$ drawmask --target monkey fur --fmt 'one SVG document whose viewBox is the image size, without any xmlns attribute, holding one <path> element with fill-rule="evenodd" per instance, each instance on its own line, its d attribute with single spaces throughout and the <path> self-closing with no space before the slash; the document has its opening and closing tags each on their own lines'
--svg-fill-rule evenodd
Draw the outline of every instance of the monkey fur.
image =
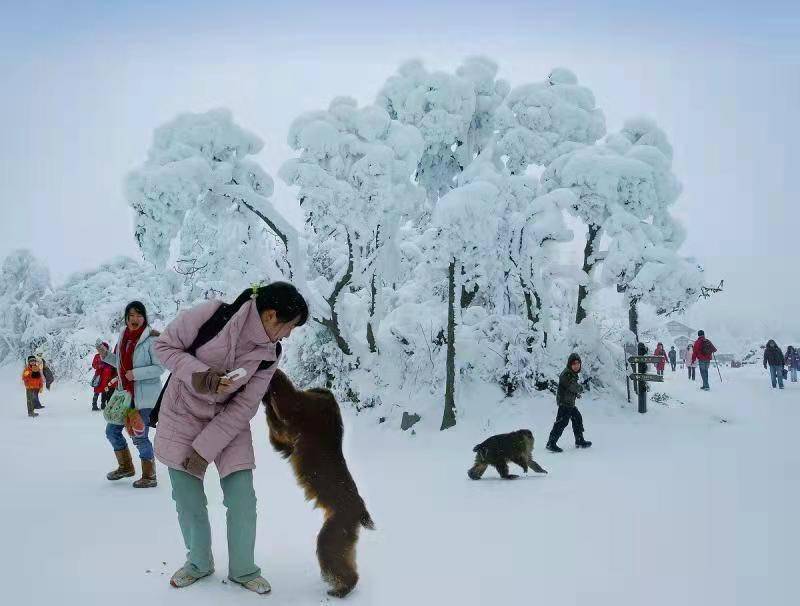
<svg viewBox="0 0 800 606">
<path fill-rule="evenodd" d="M 355 552 L 360 527 L 374 530 L 374 524 L 347 466 L 342 450 L 343 424 L 339 406 L 333 394 L 327 389 L 298 390 L 281 370 L 277 369 L 264 400 L 271 444 L 292 466 L 299 485 L 304 489 L 306 498 L 324 511 L 324 522 L 317 538 L 317 555 L 323 579 L 330 585 L 329 595 L 342 598 L 352 591 L 358 581 Z"/>
<path fill-rule="evenodd" d="M 514 463 L 519 466 L 527 473 L 529 466 L 534 472 L 546 474 L 548 472 L 532 459 L 532 452 L 534 444 L 534 438 L 532 432 L 526 428 L 509 433 L 496 435 L 475 446 L 472 451 L 476 453 L 474 465 L 468 471 L 468 478 L 475 480 L 479 480 L 489 466 L 493 466 L 503 479 L 514 479 L 519 477 L 509 473 L 508 462 Z"/>
</svg>

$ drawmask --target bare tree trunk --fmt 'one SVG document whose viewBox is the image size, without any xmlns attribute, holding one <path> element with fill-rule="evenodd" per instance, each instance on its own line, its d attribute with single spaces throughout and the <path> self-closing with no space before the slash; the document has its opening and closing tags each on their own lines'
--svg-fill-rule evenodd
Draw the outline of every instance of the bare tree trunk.
<svg viewBox="0 0 800 606">
<path fill-rule="evenodd" d="M 597 242 L 596 241 L 600 231 L 600 227 L 591 223 L 588 228 L 588 233 L 584 253 L 583 270 L 588 278 L 595 262 L 589 260 L 594 253 Z M 588 287 L 584 285 L 579 285 L 576 314 L 576 323 L 579 324 L 586 318 L 586 312 L 583 307 L 583 303 L 588 294 Z"/>
<path fill-rule="evenodd" d="M 367 324 L 367 340 L 370 352 L 375 353 L 378 351 L 372 323 L 375 314 L 376 300 L 376 289 L 375 282 L 376 278 L 374 273 L 371 278 L 371 295 L 369 311 L 369 318 Z"/>
<path fill-rule="evenodd" d="M 354 267 L 352 243 L 348 232 L 347 236 L 348 252 L 348 264 L 347 269 L 343 275 L 338 281 L 331 294 L 326 300 L 330 309 L 330 318 L 315 319 L 316 321 L 330 330 L 338 347 L 346 355 L 352 355 L 352 350 L 342 334 L 336 309 L 338 297 L 342 290 L 350 281 L 352 277 Z"/>
<path fill-rule="evenodd" d="M 638 328 L 638 314 L 637 305 L 638 299 L 634 297 L 629 299 L 629 309 L 628 313 L 629 321 L 629 328 L 632 333 L 636 336 L 636 342 L 639 343 Z"/>
<path fill-rule="evenodd" d="M 455 297 L 455 261 L 451 260 L 448 271 L 448 311 L 447 334 L 446 371 L 446 379 L 445 402 L 442 422 L 440 430 L 444 430 L 456 425 L 454 394 L 455 386 L 455 308 L 456 304 Z"/>
</svg>

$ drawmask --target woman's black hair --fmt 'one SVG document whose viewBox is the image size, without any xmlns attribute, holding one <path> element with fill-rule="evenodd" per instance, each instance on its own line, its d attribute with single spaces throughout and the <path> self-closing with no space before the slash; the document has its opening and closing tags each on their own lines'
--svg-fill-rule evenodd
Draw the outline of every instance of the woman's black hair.
<svg viewBox="0 0 800 606">
<path fill-rule="evenodd" d="M 148 321 L 146 309 L 143 303 L 139 301 L 133 301 L 128 303 L 125 309 L 124 318 L 126 322 L 131 311 L 135 311 L 139 314 L 144 317 L 144 326 L 148 325 Z"/>
<path fill-rule="evenodd" d="M 27 361 L 29 363 L 32 361 L 37 361 L 37 360 L 36 356 L 30 355 L 32 356 L 28 356 Z"/>
<path fill-rule="evenodd" d="M 229 307 L 230 316 L 234 314 L 250 299 L 255 299 L 257 310 L 259 314 L 266 310 L 271 309 L 275 311 L 278 320 L 283 323 L 298 319 L 297 326 L 302 326 L 307 322 L 309 314 L 308 306 L 304 298 L 294 285 L 285 282 L 275 282 L 262 286 L 254 286 L 243 291 Z"/>
</svg>

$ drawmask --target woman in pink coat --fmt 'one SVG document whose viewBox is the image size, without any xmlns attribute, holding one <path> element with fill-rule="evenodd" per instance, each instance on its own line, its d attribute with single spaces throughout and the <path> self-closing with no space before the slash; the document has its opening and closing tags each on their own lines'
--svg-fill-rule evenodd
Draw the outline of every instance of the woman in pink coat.
<svg viewBox="0 0 800 606">
<path fill-rule="evenodd" d="M 180 526 L 188 553 L 186 563 L 171 577 L 173 587 L 185 587 L 214 572 L 210 530 L 203 479 L 208 464 L 213 461 L 219 472 L 227 512 L 229 567 L 229 579 L 256 593 L 268 593 L 271 589 L 254 560 L 256 525 L 256 502 L 252 474 L 255 464 L 250 424 L 267 390 L 281 354 L 280 340 L 308 319 L 307 304 L 295 287 L 287 283 L 278 282 L 244 291 L 231 305 L 211 301 L 180 313 L 156 342 L 155 349 L 162 364 L 173 373 L 162 397 L 155 443 L 156 458 L 168 467 Z M 224 304 L 226 321 L 217 334 L 192 354 L 188 352 L 202 327 Z M 224 376 L 239 367 L 247 371 L 243 379 L 231 380 Z"/>
</svg>

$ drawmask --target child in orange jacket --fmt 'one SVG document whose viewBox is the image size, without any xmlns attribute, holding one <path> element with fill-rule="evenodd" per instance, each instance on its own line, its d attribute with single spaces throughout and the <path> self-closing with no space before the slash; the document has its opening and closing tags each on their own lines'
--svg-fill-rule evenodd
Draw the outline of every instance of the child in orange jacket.
<svg viewBox="0 0 800 606">
<path fill-rule="evenodd" d="M 26 390 L 27 408 L 29 417 L 37 417 L 38 415 L 34 409 L 39 403 L 39 393 L 43 390 L 44 384 L 44 378 L 35 356 L 28 356 L 27 365 L 22 374 L 22 380 Z"/>
</svg>

